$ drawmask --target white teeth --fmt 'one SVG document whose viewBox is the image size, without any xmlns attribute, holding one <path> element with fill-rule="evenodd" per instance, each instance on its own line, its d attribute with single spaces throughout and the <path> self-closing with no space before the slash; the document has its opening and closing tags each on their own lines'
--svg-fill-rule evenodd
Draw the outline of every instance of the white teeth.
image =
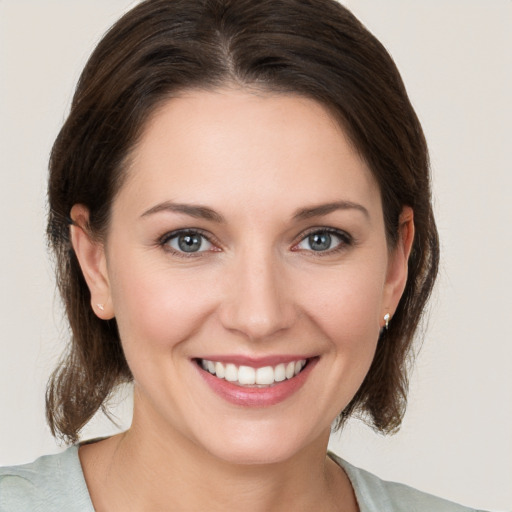
<svg viewBox="0 0 512 512">
<path fill-rule="evenodd" d="M 238 371 L 237 367 L 233 364 L 227 364 L 225 368 L 225 378 L 227 381 L 234 382 L 238 381 Z M 223 363 L 218 363 L 221 364 Z"/>
<path fill-rule="evenodd" d="M 274 369 L 269 366 L 265 367 L 259 368 L 256 371 L 256 384 L 263 385 L 269 385 L 273 383 L 275 379 L 274 376 Z"/>
<path fill-rule="evenodd" d="M 232 363 L 225 364 L 208 360 L 202 359 L 200 363 L 203 369 L 215 375 L 219 378 L 244 386 L 269 386 L 277 382 L 281 382 L 287 379 L 290 379 L 299 374 L 306 364 L 306 360 L 304 359 L 287 363 L 280 363 L 274 367 L 268 366 L 255 369 L 249 366 L 243 366 L 238 367 Z"/>
<path fill-rule="evenodd" d="M 225 376 L 225 369 L 223 364 L 219 362 L 215 363 L 215 371 L 216 375 L 220 378 L 224 378 Z"/>
<path fill-rule="evenodd" d="M 285 371 L 285 375 L 288 380 L 294 376 L 295 367 L 295 363 L 293 362 L 291 362 L 287 364 Z"/>
<path fill-rule="evenodd" d="M 255 384 L 256 380 L 256 373 L 255 369 L 247 366 L 240 366 L 238 370 L 238 382 L 243 385 L 250 385 Z"/>
<path fill-rule="evenodd" d="M 280 364 L 275 367 L 274 372 L 274 378 L 276 382 L 280 382 L 285 380 L 286 378 L 286 369 L 284 364 Z"/>
</svg>

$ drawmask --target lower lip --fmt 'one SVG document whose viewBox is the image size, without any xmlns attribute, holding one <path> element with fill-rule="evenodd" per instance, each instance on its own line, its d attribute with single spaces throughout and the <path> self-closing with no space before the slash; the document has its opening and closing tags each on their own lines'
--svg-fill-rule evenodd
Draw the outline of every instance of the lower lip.
<svg viewBox="0 0 512 512">
<path fill-rule="evenodd" d="M 308 360 L 307 364 L 301 372 L 296 376 L 268 387 L 261 388 L 243 387 L 219 378 L 204 370 L 195 363 L 198 370 L 201 376 L 214 392 L 227 401 L 236 405 L 250 407 L 263 407 L 275 405 L 287 399 L 297 392 L 303 385 L 313 369 L 319 358 L 313 358 Z"/>
</svg>

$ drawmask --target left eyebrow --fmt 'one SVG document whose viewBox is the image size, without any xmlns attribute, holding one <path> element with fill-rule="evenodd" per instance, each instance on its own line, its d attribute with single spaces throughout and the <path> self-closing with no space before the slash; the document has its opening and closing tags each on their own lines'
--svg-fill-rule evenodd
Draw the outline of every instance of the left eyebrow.
<svg viewBox="0 0 512 512">
<path fill-rule="evenodd" d="M 370 216 L 368 210 L 360 204 L 349 201 L 336 201 L 338 202 L 333 202 L 314 206 L 297 210 L 292 218 L 297 221 L 304 220 L 314 217 L 327 215 L 335 211 L 342 210 L 356 210 L 362 212 L 369 220 Z"/>
</svg>

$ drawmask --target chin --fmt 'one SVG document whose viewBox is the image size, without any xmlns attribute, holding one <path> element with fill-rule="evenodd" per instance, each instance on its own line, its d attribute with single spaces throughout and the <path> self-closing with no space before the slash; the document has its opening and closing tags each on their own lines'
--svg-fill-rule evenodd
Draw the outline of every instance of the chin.
<svg viewBox="0 0 512 512">
<path fill-rule="evenodd" d="M 233 428 L 228 431 L 224 430 L 224 435 L 218 436 L 211 436 L 204 442 L 203 446 L 212 456 L 229 464 L 248 465 L 261 465 L 282 463 L 291 459 L 313 444 L 318 443 L 327 445 L 330 428 L 326 429 L 326 434 L 314 435 L 310 432 L 306 433 L 302 429 L 292 428 L 279 428 L 274 425 L 252 425 L 247 428 L 240 427 Z"/>
<path fill-rule="evenodd" d="M 282 444 L 272 441 L 263 446 L 256 444 L 251 445 L 234 443 L 230 446 L 220 450 L 213 448 L 210 453 L 216 458 L 230 464 L 239 465 L 261 465 L 276 464 L 284 462 L 290 459 L 296 454 L 297 450 L 292 447 L 283 447 Z"/>
</svg>

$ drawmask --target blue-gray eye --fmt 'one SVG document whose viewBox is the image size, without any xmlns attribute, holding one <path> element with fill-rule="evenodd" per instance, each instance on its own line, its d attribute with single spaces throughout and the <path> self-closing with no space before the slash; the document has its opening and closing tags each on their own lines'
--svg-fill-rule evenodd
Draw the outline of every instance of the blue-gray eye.
<svg viewBox="0 0 512 512">
<path fill-rule="evenodd" d="M 328 233 L 316 233 L 308 237 L 308 241 L 310 246 L 312 250 L 317 251 L 324 251 L 330 249 L 332 241 L 332 236 Z"/>
<path fill-rule="evenodd" d="M 336 248 L 346 242 L 341 234 L 340 235 L 327 231 L 316 231 L 303 239 L 297 246 L 300 250 L 309 250 L 317 252 L 323 252 L 335 249 Z"/>
<path fill-rule="evenodd" d="M 207 251 L 211 249 L 212 245 L 203 235 L 195 232 L 189 232 L 187 233 L 180 233 L 170 238 L 167 243 L 171 248 L 179 252 L 188 253 L 194 253 Z"/>
</svg>

